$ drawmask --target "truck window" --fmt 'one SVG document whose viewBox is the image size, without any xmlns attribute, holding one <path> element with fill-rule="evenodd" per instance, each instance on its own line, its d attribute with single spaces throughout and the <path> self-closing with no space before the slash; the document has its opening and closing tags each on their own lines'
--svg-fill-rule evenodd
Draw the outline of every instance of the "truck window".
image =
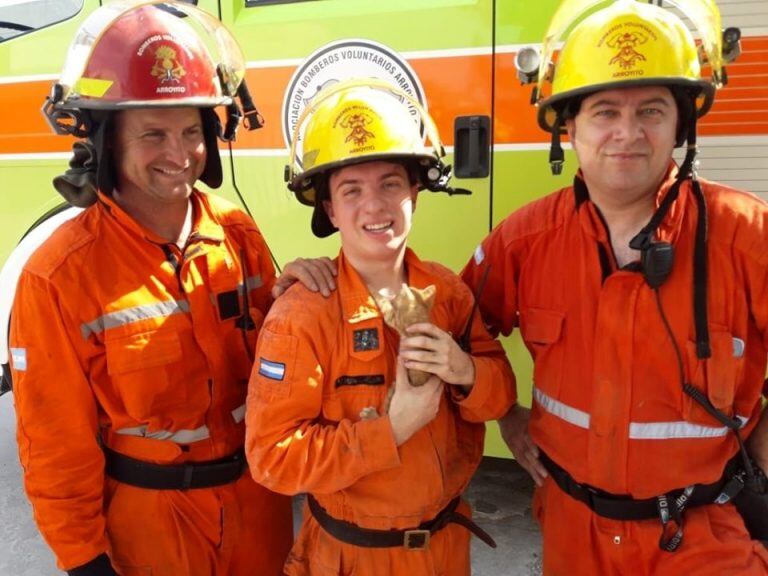
<svg viewBox="0 0 768 576">
<path fill-rule="evenodd" d="M 311 1 L 313 0 L 245 0 L 245 7 L 254 7 L 258 6 L 280 4 L 293 3 Z"/>
<path fill-rule="evenodd" d="M 12 38 L 71 18 L 81 10 L 84 0 L 8 0 L 0 4 L 0 43 Z"/>
</svg>

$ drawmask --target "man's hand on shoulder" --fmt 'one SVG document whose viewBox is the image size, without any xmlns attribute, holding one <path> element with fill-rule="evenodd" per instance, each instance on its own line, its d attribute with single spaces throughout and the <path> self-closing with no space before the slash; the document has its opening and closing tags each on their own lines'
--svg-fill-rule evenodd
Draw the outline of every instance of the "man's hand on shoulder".
<svg viewBox="0 0 768 576">
<path fill-rule="evenodd" d="M 321 257 L 308 259 L 298 258 L 288 263 L 283 269 L 282 273 L 277 279 L 272 289 L 272 297 L 276 299 L 280 296 L 292 285 L 296 282 L 300 282 L 309 290 L 313 292 L 319 292 L 325 297 L 329 297 L 336 287 L 334 278 L 337 274 L 336 264 L 329 258 Z"/>
</svg>

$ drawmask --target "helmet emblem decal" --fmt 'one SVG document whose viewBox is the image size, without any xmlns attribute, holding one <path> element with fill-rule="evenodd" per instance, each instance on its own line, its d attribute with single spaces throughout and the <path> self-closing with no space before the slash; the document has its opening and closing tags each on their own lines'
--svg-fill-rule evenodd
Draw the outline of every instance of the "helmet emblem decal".
<svg viewBox="0 0 768 576">
<path fill-rule="evenodd" d="M 626 69 L 633 68 L 638 61 L 646 61 L 645 56 L 636 50 L 635 47 L 644 44 L 649 40 L 648 36 L 640 32 L 619 32 L 610 38 L 607 43 L 608 47 L 619 50 L 610 61 L 609 64 L 613 65 L 618 63 L 621 68 Z"/>
<path fill-rule="evenodd" d="M 187 74 L 184 68 L 179 62 L 176 57 L 176 51 L 171 47 L 167 45 L 161 45 L 155 53 L 155 62 L 151 71 L 151 75 L 157 78 L 161 84 L 169 82 L 178 83 L 182 77 Z"/>
<path fill-rule="evenodd" d="M 345 139 L 345 142 L 352 142 L 355 147 L 365 147 L 369 138 L 375 138 L 375 134 L 366 129 L 366 126 L 373 122 L 373 118 L 368 113 L 359 111 L 354 108 L 344 112 L 339 121 L 340 126 L 350 131 Z"/>
</svg>

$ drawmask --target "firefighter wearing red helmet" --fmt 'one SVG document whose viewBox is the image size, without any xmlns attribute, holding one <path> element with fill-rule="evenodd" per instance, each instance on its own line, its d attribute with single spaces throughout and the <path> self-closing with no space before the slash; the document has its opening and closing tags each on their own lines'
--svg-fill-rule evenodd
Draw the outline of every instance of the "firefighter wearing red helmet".
<svg viewBox="0 0 768 576">
<path fill-rule="evenodd" d="M 543 42 L 536 94 L 539 125 L 552 134 L 551 163 L 556 174 L 563 161 L 559 135 L 567 133 L 580 167 L 573 184 L 513 212 L 482 242 L 462 276 L 473 287 L 488 275 L 480 306 L 483 317 L 495 332 L 508 334 L 517 326 L 534 359 L 532 410 L 517 406 L 501 420 L 502 433 L 516 458 L 538 484 L 532 509 L 542 528 L 545 575 L 768 575 L 768 553 L 759 540 L 768 539 L 764 470 L 768 469 L 768 419 L 761 407 L 768 348 L 768 254 L 765 238 L 768 222 L 767 205 L 755 196 L 696 177 L 696 119 L 706 113 L 725 78 L 723 62 L 737 51 L 738 31 L 722 31 L 719 11 L 712 0 L 673 0 L 699 33 L 700 49 L 683 20 L 674 11 L 637 0 L 564 0 L 554 15 Z M 523 78 L 535 76 L 530 53 L 518 57 Z M 688 142 L 686 158 L 679 168 L 672 159 L 673 148 Z M 709 63 L 712 78 L 702 78 L 701 59 Z"/>
<path fill-rule="evenodd" d="M 245 88 L 243 57 L 230 33 L 215 19 L 191 5 L 172 1 L 110 2 L 86 19 L 71 45 L 64 70 L 43 110 L 55 130 L 80 137 L 69 169 L 54 184 L 70 203 L 87 209 L 59 228 L 27 262 L 18 284 L 10 337 L 19 448 L 25 484 L 41 532 L 57 557 L 59 567 L 71 575 L 235 576 L 280 574 L 293 537 L 290 499 L 263 488 L 249 476 L 243 452 L 245 396 L 258 331 L 272 300 L 275 275 L 266 243 L 252 220 L 229 203 L 196 188 L 197 179 L 214 188 L 223 180 L 216 137 L 231 138 L 243 112 L 252 128 L 260 122 Z M 213 109 L 226 106 L 224 126 Z"/>
</svg>

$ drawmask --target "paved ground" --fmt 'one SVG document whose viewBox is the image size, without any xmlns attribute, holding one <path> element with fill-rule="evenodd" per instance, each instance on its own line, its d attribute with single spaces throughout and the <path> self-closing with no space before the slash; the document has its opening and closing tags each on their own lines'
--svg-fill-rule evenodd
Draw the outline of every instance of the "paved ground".
<svg viewBox="0 0 768 576">
<path fill-rule="evenodd" d="M 493 550 L 477 539 L 473 538 L 473 576 L 540 576 L 540 538 L 538 530 L 531 518 L 531 500 L 532 482 L 514 461 L 488 458 L 483 461 L 467 495 L 475 511 L 476 521 L 497 540 L 498 548 Z M 23 494 L 15 440 L 15 428 L 12 404 L 12 399 L 9 394 L 0 398 L 0 529 L 0 540 L 3 546 L 0 556 L 0 576 L 55 576 L 63 573 L 56 571 L 54 559 L 37 532 L 32 520 L 32 512 Z"/>
<path fill-rule="evenodd" d="M 473 538 L 473 576 L 539 576 L 541 572 L 541 542 L 538 526 L 531 517 L 531 499 L 533 483 L 530 477 L 515 461 L 495 458 L 485 458 L 472 482 L 467 495 L 473 507 L 475 520 L 495 539 L 498 546 L 495 550 L 487 546 L 477 538 Z"/>
</svg>

